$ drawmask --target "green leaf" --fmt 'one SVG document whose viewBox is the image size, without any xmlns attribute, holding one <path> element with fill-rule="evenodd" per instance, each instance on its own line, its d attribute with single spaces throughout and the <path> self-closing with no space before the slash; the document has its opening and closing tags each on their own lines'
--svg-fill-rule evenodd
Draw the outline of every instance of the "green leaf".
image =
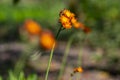
<svg viewBox="0 0 120 80">
<path fill-rule="evenodd" d="M 0 80 L 2 80 L 2 77 L 0 75 Z"/>
<path fill-rule="evenodd" d="M 11 70 L 10 72 L 9 70 L 9 75 L 8 80 L 17 80 L 17 79 Z"/>
<path fill-rule="evenodd" d="M 37 80 L 37 75 L 36 74 L 32 74 L 28 76 L 27 79 L 28 80 Z"/>
<path fill-rule="evenodd" d="M 25 77 L 23 72 L 20 72 L 19 79 L 17 80 L 25 80 Z"/>
</svg>

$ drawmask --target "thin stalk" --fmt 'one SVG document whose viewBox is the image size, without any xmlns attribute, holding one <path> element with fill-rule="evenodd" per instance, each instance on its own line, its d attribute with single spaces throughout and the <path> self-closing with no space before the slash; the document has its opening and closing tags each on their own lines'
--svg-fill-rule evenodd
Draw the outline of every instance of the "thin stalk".
<svg viewBox="0 0 120 80">
<path fill-rule="evenodd" d="M 72 80 L 72 78 L 71 76 L 69 80 Z"/>
<path fill-rule="evenodd" d="M 47 69 L 46 73 L 45 80 L 48 80 L 48 75 L 50 68 L 50 66 L 52 59 L 55 46 L 55 42 L 54 44 L 51 51 L 50 56 L 48 63 Z"/>
<path fill-rule="evenodd" d="M 50 53 L 50 57 L 48 63 L 47 69 L 45 77 L 45 80 L 48 80 L 48 76 L 50 68 L 50 66 L 52 59 L 55 46 L 55 42 Z M 56 40 L 57 40 L 60 33 L 62 29 L 62 27 L 61 25 L 58 31 L 56 36 Z"/>
<path fill-rule="evenodd" d="M 79 51 L 80 50 L 78 54 L 78 66 L 81 66 L 82 64 L 82 58 L 83 50 L 87 40 L 88 35 L 86 35 L 85 39 L 84 37 L 84 41 L 81 48 L 81 45 L 80 47 Z"/>
<path fill-rule="evenodd" d="M 80 50 L 78 54 L 78 66 L 81 66 L 82 64 L 82 56 L 84 49 L 84 45 L 85 45 L 87 40 L 87 36 L 86 36 L 82 45 L 82 48 L 80 45 L 80 49 L 78 50 Z M 77 77 L 79 80 L 81 76 L 77 76 Z"/>
<path fill-rule="evenodd" d="M 60 80 L 64 71 L 65 66 L 68 54 L 73 40 L 74 36 L 71 36 L 67 44 L 67 46 L 65 50 L 62 62 L 62 66 L 61 66 L 59 74 L 57 80 Z"/>
<path fill-rule="evenodd" d="M 57 40 L 60 33 L 62 29 L 62 25 L 61 25 L 57 33 L 55 39 L 56 37 L 56 41 Z"/>
<path fill-rule="evenodd" d="M 81 66 L 82 62 L 82 58 L 83 48 L 80 47 L 80 50 L 78 54 L 78 66 Z"/>
</svg>

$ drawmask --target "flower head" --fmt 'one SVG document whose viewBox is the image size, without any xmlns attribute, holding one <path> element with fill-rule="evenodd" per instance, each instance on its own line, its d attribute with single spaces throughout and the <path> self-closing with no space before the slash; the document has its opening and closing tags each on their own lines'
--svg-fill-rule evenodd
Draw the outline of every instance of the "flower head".
<svg viewBox="0 0 120 80">
<path fill-rule="evenodd" d="M 83 71 L 82 67 L 76 67 L 78 68 L 74 68 L 73 73 L 71 73 L 71 77 L 72 76 L 76 73 L 78 73 L 76 72 L 82 73 Z"/>
<path fill-rule="evenodd" d="M 53 49 L 52 48 L 56 41 L 55 41 L 54 37 L 51 32 L 45 31 L 43 31 L 40 36 L 40 43 L 41 47 L 47 50 Z"/>
<path fill-rule="evenodd" d="M 76 16 L 68 10 L 65 9 L 60 12 L 60 17 L 59 21 L 63 26 L 64 28 L 69 29 L 73 26 L 72 25 L 71 21 L 72 17 Z"/>
<path fill-rule="evenodd" d="M 32 35 L 39 35 L 41 33 L 41 29 L 42 30 L 40 25 L 34 21 L 32 20 L 27 20 L 26 19 L 25 24 L 24 26 L 28 33 Z"/>
<path fill-rule="evenodd" d="M 78 21 L 75 17 L 75 14 L 66 9 L 65 9 L 60 12 L 60 16 L 59 21 L 65 29 L 69 29 L 73 26 L 72 25 L 76 28 L 78 28 L 82 29 L 85 33 L 89 33 L 91 31 L 90 28 L 87 27 L 83 24 L 79 22 Z"/>
<path fill-rule="evenodd" d="M 64 28 L 69 29 L 72 27 L 71 23 L 69 18 L 63 15 L 62 14 L 59 20 L 63 26 Z"/>
</svg>

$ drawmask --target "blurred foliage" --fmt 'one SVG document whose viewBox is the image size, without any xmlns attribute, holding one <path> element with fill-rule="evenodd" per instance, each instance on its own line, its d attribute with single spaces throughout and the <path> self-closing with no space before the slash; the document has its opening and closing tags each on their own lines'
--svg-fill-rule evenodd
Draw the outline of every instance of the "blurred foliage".
<svg viewBox="0 0 120 80">
<path fill-rule="evenodd" d="M 63 1 L 62 3 L 59 1 L 54 0 L 52 2 L 47 1 L 49 0 L 43 0 L 45 1 L 39 0 L 20 0 L 18 4 L 19 5 L 14 6 L 12 3 L 12 0 L 3 0 L 1 1 L 0 2 L 0 12 L 1 10 L 0 15 L 1 15 L 0 20 L 1 22 L 6 21 L 4 22 L 9 21 L 18 22 L 22 21 L 26 19 L 32 18 L 33 19 L 41 20 L 47 22 L 47 21 L 50 22 L 52 21 L 53 24 L 56 20 L 58 16 L 60 9 L 64 8 Z M 54 1 L 54 4 L 53 6 L 52 3 Z M 46 4 L 47 2 L 47 6 Z M 59 3 L 59 7 L 58 5 Z"/>
<path fill-rule="evenodd" d="M 35 74 L 28 75 L 27 78 L 24 73 L 25 72 L 20 72 L 19 76 L 18 77 L 16 76 L 15 75 L 12 71 L 9 71 L 9 77 L 7 77 L 7 80 L 38 80 L 37 75 Z M 0 77 L 0 80 L 3 80 L 5 80 L 1 78 L 3 77 Z"/>
<path fill-rule="evenodd" d="M 119 0 L 114 1 L 112 0 L 100 0 L 102 1 L 96 0 L 69 0 L 61 1 L 51 0 L 53 1 L 46 0 L 42 1 L 44 0 L 20 0 L 15 7 L 13 4 L 13 1 L 18 1 L 16 0 L 1 0 L 0 3 L 0 27 L 1 33 L 0 37 L 6 34 L 9 30 L 12 32 L 12 30 L 15 31 L 15 29 L 13 28 L 20 26 L 23 21 L 30 18 L 39 21 L 42 26 L 50 28 L 51 26 L 54 31 L 56 29 L 58 21 L 58 15 L 61 9 L 62 10 L 64 8 L 68 8 L 72 11 L 76 13 L 79 18 L 79 20 L 88 26 L 92 29 L 92 33 L 89 35 L 90 39 L 89 38 L 91 46 L 92 45 L 106 47 L 116 47 L 114 46 L 120 47 L 120 32 L 119 34 L 120 26 L 119 28 L 120 22 L 119 24 L 120 19 L 119 12 L 120 14 L 120 9 Z M 10 25 L 15 26 L 10 29 L 8 27 L 12 26 Z M 65 34 L 69 36 L 69 32 Z M 74 31 L 70 32 L 71 33 Z"/>
<path fill-rule="evenodd" d="M 21 0 L 15 5 L 13 5 L 13 1 L 11 0 L 1 0 L 0 3 L 0 38 L 4 39 L 2 40 L 0 40 L 1 41 L 9 40 L 9 38 L 19 38 L 19 34 L 18 36 L 14 36 L 12 35 L 16 34 L 16 30 L 18 32 L 19 27 L 21 27 L 23 22 L 27 19 L 33 19 L 39 22 L 40 22 L 41 25 L 48 28 L 52 28 L 58 23 L 59 11 L 64 8 L 64 6 L 63 2 L 54 0 L 51 2 L 50 2 L 47 0 L 33 0 L 35 1 L 31 0 Z M 54 1 L 54 6 L 52 2 Z M 10 33 L 15 33 L 13 34 L 8 34 Z M 47 2 L 47 6 L 46 4 Z M 12 36 L 14 37 L 11 37 Z"/>
</svg>

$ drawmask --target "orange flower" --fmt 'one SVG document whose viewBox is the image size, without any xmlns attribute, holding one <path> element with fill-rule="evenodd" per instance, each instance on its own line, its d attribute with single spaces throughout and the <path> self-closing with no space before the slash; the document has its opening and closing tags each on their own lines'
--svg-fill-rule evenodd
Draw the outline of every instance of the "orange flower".
<svg viewBox="0 0 120 80">
<path fill-rule="evenodd" d="M 34 35 L 39 35 L 41 33 L 41 29 L 40 25 L 35 22 L 36 21 L 30 20 L 26 20 L 25 23 L 24 28 L 25 26 L 25 28 L 28 32 L 29 34 Z"/>
<path fill-rule="evenodd" d="M 74 72 L 73 70 L 74 73 L 78 72 L 82 73 L 83 71 L 82 67 L 81 67 L 74 68 Z"/>
<path fill-rule="evenodd" d="M 61 11 L 60 14 L 60 19 L 59 20 L 64 28 L 69 29 L 72 27 L 71 19 L 75 16 L 75 15 L 68 10 L 65 9 Z"/>
<path fill-rule="evenodd" d="M 78 73 L 76 72 L 82 73 L 83 71 L 82 67 L 76 67 L 78 68 L 74 68 L 73 73 L 71 73 L 71 77 L 72 76 L 76 73 Z"/>
<path fill-rule="evenodd" d="M 56 41 L 55 40 L 53 36 L 50 32 L 46 31 L 43 31 L 40 36 L 40 44 L 44 49 L 48 50 L 52 49 L 52 48 Z"/>
<path fill-rule="evenodd" d="M 60 13 L 60 17 L 59 21 L 62 25 L 64 28 L 69 29 L 73 26 L 72 25 L 76 28 L 78 28 L 82 29 L 85 33 L 89 33 L 91 31 L 90 28 L 85 27 L 84 24 L 81 23 L 77 21 L 76 17 L 75 19 L 75 14 L 66 9 L 62 10 Z"/>
</svg>

